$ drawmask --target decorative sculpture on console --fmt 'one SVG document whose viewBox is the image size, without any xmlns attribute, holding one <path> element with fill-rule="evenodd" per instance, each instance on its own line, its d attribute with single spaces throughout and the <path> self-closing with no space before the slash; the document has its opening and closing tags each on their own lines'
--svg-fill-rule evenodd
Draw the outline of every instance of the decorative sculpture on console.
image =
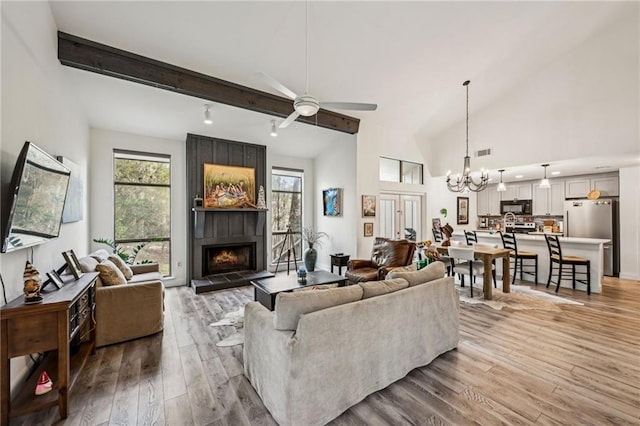
<svg viewBox="0 0 640 426">
<path fill-rule="evenodd" d="M 445 238 L 441 245 L 443 247 L 449 246 L 451 245 L 451 241 L 450 240 L 453 230 L 452 226 L 448 223 L 442 227 L 442 231 L 445 237 Z"/>
</svg>

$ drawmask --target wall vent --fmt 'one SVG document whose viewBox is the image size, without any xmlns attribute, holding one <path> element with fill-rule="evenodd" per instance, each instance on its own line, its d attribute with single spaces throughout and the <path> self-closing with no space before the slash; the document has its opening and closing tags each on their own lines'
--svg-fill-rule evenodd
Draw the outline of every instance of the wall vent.
<svg viewBox="0 0 640 426">
<path fill-rule="evenodd" d="M 488 148 L 486 149 L 475 151 L 475 157 L 478 157 L 487 156 L 491 154 L 491 150 L 492 149 Z"/>
</svg>

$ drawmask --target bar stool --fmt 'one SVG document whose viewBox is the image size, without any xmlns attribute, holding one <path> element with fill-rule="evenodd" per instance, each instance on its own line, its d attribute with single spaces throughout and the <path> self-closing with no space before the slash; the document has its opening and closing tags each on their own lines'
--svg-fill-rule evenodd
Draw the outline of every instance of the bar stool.
<svg viewBox="0 0 640 426">
<path fill-rule="evenodd" d="M 454 259 L 448 256 L 440 254 L 438 259 L 444 262 L 447 269 L 447 276 L 451 276 L 453 272 L 454 263 Z M 435 242 L 441 242 L 445 239 L 441 228 L 432 228 L 432 230 Z"/>
<path fill-rule="evenodd" d="M 465 237 L 468 246 L 478 242 L 476 232 L 474 231 L 464 231 Z"/>
<path fill-rule="evenodd" d="M 553 268 L 553 264 L 558 263 L 558 278 L 555 292 L 558 292 L 562 278 L 562 273 L 563 265 L 572 265 L 572 279 L 573 289 L 575 289 L 576 281 L 587 285 L 587 294 L 590 295 L 591 286 L 590 285 L 590 260 L 575 256 L 563 256 L 558 236 L 545 234 L 546 242 L 549 250 L 550 260 L 549 276 L 546 287 L 548 288 L 551 282 Z M 586 267 L 586 272 L 577 272 L 576 269 L 576 265 L 581 265 Z M 586 277 L 581 279 L 576 278 L 576 272 Z"/>
<path fill-rule="evenodd" d="M 500 233 L 504 249 L 510 249 L 509 257 L 514 259 L 514 270 L 512 283 L 515 283 L 518 266 L 520 269 L 520 279 L 523 280 L 523 274 L 533 275 L 535 279 L 535 284 L 537 287 L 538 279 L 538 254 L 531 252 L 518 250 L 516 238 L 514 233 Z M 533 260 L 535 264 L 523 264 L 527 260 Z M 525 270 L 525 268 L 533 268 L 533 270 Z"/>
</svg>

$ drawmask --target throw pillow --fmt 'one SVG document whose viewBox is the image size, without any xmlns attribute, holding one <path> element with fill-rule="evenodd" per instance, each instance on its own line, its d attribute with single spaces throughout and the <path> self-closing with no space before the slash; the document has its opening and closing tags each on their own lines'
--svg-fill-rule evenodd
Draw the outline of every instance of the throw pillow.
<svg viewBox="0 0 640 426">
<path fill-rule="evenodd" d="M 412 272 L 400 272 L 392 271 L 387 275 L 386 279 L 403 278 L 408 281 L 410 287 L 444 277 L 446 269 L 443 262 L 435 262 L 428 265 L 424 268 L 418 271 Z"/>
<path fill-rule="evenodd" d="M 108 260 L 104 260 L 97 265 L 96 269 L 100 274 L 100 278 L 105 286 L 109 286 L 125 284 L 127 282 L 122 272 L 116 267 L 114 263 Z"/>
<path fill-rule="evenodd" d="M 96 266 L 97 266 L 99 262 L 94 258 L 90 256 L 87 256 L 79 259 L 80 267 L 81 271 L 84 273 L 92 272 L 96 271 Z"/>
<path fill-rule="evenodd" d="M 364 299 L 381 295 L 393 292 L 409 287 L 409 283 L 404 279 L 400 278 L 391 279 L 382 281 L 373 281 L 358 283 L 363 289 L 363 294 L 362 299 Z"/>
<path fill-rule="evenodd" d="M 114 255 L 109 255 L 108 260 L 112 262 L 123 274 L 126 279 L 129 280 L 133 277 L 133 272 L 131 268 L 117 255 L 113 254 Z"/>
<path fill-rule="evenodd" d="M 101 262 L 108 259 L 109 255 L 109 251 L 108 253 L 105 249 L 99 249 L 94 252 L 89 254 L 89 256 L 93 257 L 95 259 L 99 262 Z"/>
<path fill-rule="evenodd" d="M 352 286 L 341 287 L 318 291 L 285 292 L 277 294 L 274 315 L 274 327 L 278 330 L 296 330 L 300 315 L 306 314 L 331 307 L 361 300 L 363 293 L 361 286 L 354 285 Z"/>
</svg>

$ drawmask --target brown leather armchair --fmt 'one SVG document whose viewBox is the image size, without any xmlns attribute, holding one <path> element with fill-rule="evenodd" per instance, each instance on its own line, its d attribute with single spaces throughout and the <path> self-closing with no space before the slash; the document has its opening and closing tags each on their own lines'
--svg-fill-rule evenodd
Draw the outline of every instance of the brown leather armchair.
<svg viewBox="0 0 640 426">
<path fill-rule="evenodd" d="M 376 237 L 372 251 L 371 259 L 354 259 L 349 261 L 347 266 L 346 277 L 351 283 L 380 280 L 384 279 L 388 272 L 394 268 L 408 265 L 412 263 L 415 248 L 415 244 L 406 240 L 391 240 L 380 237 Z"/>
</svg>

